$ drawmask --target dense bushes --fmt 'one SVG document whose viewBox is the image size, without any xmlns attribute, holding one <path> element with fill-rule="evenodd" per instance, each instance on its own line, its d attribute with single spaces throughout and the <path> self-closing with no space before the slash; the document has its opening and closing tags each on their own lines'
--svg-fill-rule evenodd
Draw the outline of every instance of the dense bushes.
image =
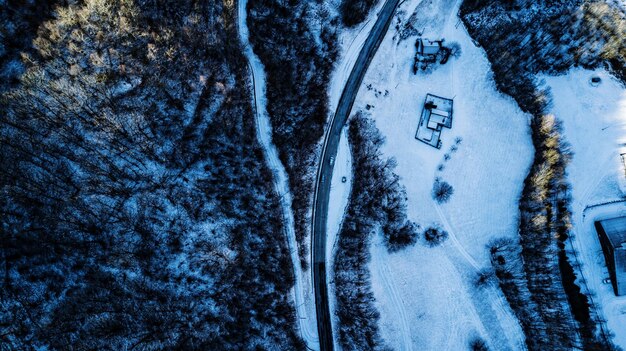
<svg viewBox="0 0 626 351">
<path fill-rule="evenodd" d="M 366 217 L 379 223 L 389 251 L 393 252 L 415 243 L 417 239 L 417 232 L 418 226 L 414 223 L 407 219 L 406 211 L 407 203 L 406 190 L 399 182 L 399 176 L 393 172 L 396 166 L 396 162 L 394 158 L 383 159 L 380 149 L 384 142 L 384 138 L 375 126 L 372 120 L 357 113 L 349 123 L 349 137 L 353 157 L 354 173 L 360 175 L 354 179 L 353 189 L 357 189 L 351 196 L 351 207 L 360 207 Z"/>
<path fill-rule="evenodd" d="M 497 239 L 489 244 L 491 259 L 499 284 L 507 300 L 515 314 L 519 320 L 523 331 L 526 336 L 525 341 L 529 350 L 542 350 L 551 349 L 555 347 L 550 340 L 551 335 L 549 334 L 548 327 L 542 317 L 536 302 L 532 299 L 532 295 L 528 287 L 528 280 L 521 254 L 521 248 L 519 243 L 508 239 Z M 561 346 L 557 345 L 558 348 L 572 349 L 566 345 Z"/>
<path fill-rule="evenodd" d="M 553 116 L 546 115 L 536 118 L 533 122 L 533 138 L 536 150 L 534 163 L 526 180 L 520 203 L 520 244 L 505 239 L 496 241 L 490 245 L 492 262 L 501 286 L 511 306 L 520 320 L 526 336 L 526 342 L 529 350 L 560 349 L 567 350 L 578 347 L 582 343 L 584 349 L 595 350 L 606 350 L 614 347 L 596 335 L 597 322 L 590 318 L 590 308 L 576 283 L 574 273 L 564 274 L 572 269 L 565 251 L 563 242 L 567 237 L 569 229 L 568 186 L 565 180 L 565 167 L 570 156 L 560 136 L 560 126 Z M 566 306 L 567 301 L 572 307 Z"/>
<path fill-rule="evenodd" d="M 360 175 L 354 178 L 348 208 L 340 231 L 338 246 L 334 261 L 335 282 L 337 298 L 337 311 L 339 318 L 339 340 L 344 350 L 382 349 L 382 344 L 377 325 L 379 315 L 374 306 L 374 298 L 371 288 L 370 275 L 367 265 L 370 259 L 369 246 L 372 236 L 381 228 L 389 251 L 395 251 L 414 243 L 417 238 L 417 225 L 406 219 L 406 197 L 404 189 L 398 184 L 398 176 L 393 173 L 395 164 L 391 159 L 384 160 L 379 149 L 384 141 L 371 119 L 365 118 L 358 114 L 349 122 L 349 138 L 353 160 L 353 173 Z"/>
<path fill-rule="evenodd" d="M 539 314 L 550 330 L 550 339 L 564 349 L 569 349 L 577 345 L 576 325 L 566 304 L 567 300 L 565 294 L 558 264 L 558 249 L 556 237 L 556 221 L 557 209 L 553 207 L 553 201 L 567 190 L 565 170 L 569 157 L 567 150 L 563 146 L 560 134 L 560 126 L 553 115 L 537 116 L 532 125 L 534 146 L 536 151 L 534 162 L 529 175 L 525 182 L 520 205 L 520 239 L 530 293 L 537 304 Z M 562 301 L 562 307 L 555 306 L 556 301 Z M 553 350 L 558 346 L 552 345 Z"/>
<path fill-rule="evenodd" d="M 613 346 L 606 340 L 601 340 L 597 332 L 597 321 L 589 318 L 591 305 L 586 304 L 586 297 L 580 293 L 572 267 L 566 254 L 564 244 L 569 232 L 571 215 L 568 208 L 569 200 L 569 186 L 566 180 L 565 169 L 571 156 L 567 144 L 562 140 L 560 123 L 552 115 L 545 115 L 533 120 L 533 140 L 536 151 L 534 163 L 525 184 L 520 203 L 520 242 L 522 246 L 521 252 L 527 273 L 528 287 L 533 299 L 537 304 L 538 312 L 550 332 L 548 336 L 549 340 L 559 340 L 559 345 L 575 347 L 581 343 L 586 350 L 610 350 Z M 567 302 L 570 306 L 566 308 L 555 308 L 555 301 Z M 533 327 L 532 334 L 538 333 L 539 327 Z"/>
<path fill-rule="evenodd" d="M 352 27 L 364 21 L 375 2 L 375 0 L 342 0 L 340 5 L 340 9 L 341 17 L 343 24 L 348 27 Z"/>
<path fill-rule="evenodd" d="M 36 55 L 28 55 L 18 88 L 3 95 L 0 119 L 0 222 L 0 242 L 4 269 L 0 297 L 0 343 L 10 349 L 84 349 L 235 350 L 260 348 L 295 349 L 304 347 L 294 330 L 294 310 L 287 297 L 293 280 L 277 194 L 272 193 L 271 176 L 262 159 L 262 151 L 256 142 L 245 63 L 237 43 L 232 10 L 220 2 L 89 0 L 58 10 L 53 20 L 41 27 L 35 41 Z"/>
<path fill-rule="evenodd" d="M 575 65 L 593 69 L 606 62 L 622 81 L 626 81 L 626 38 L 623 34 L 626 30 L 626 19 L 621 15 L 619 9 L 603 1 L 582 1 L 578 0 L 558 1 L 540 1 L 518 0 L 512 1 L 490 0 L 488 1 L 465 1 L 461 7 L 462 18 L 470 33 L 484 48 L 493 66 L 496 84 L 500 90 L 516 99 L 522 109 L 536 115 L 542 115 L 547 101 L 544 95 L 535 89 L 535 81 L 534 74 L 539 72 L 560 73 Z"/>
<path fill-rule="evenodd" d="M 432 194 L 433 198 L 440 204 L 448 202 L 454 191 L 453 187 L 448 183 L 444 181 L 437 177 L 433 185 Z"/>
<path fill-rule="evenodd" d="M 49 19 L 52 14 L 54 6 L 62 1 L 53 0 L 47 1 L 26 1 L 4 0 L 0 5 L 0 93 L 11 87 L 16 87 L 19 83 L 19 77 L 25 68 L 20 59 L 22 53 L 34 54 L 36 52 L 33 47 L 32 40 L 36 37 L 38 26 L 44 21 Z"/>
<path fill-rule="evenodd" d="M 425 230 L 424 234 L 424 238 L 427 244 L 431 247 L 437 246 L 438 245 L 444 242 L 448 237 L 448 233 L 440 228 L 436 227 L 430 227 Z"/>
<path fill-rule="evenodd" d="M 338 51 L 335 46 L 337 19 L 331 17 L 325 3 L 270 0 L 248 0 L 248 25 L 250 29 L 250 40 L 256 53 L 264 64 L 267 77 L 267 106 L 273 130 L 273 140 L 279 151 L 280 157 L 289 175 L 290 188 L 293 193 L 293 207 L 296 233 L 302 265 L 306 265 L 306 244 L 304 240 L 310 227 L 310 218 L 314 188 L 314 180 L 318 154 L 318 144 L 323 134 L 328 114 L 327 97 L 330 75 Z"/>
<path fill-rule="evenodd" d="M 483 339 L 476 337 L 471 340 L 469 345 L 470 347 L 470 351 L 489 351 L 489 349 L 486 343 Z"/>
</svg>

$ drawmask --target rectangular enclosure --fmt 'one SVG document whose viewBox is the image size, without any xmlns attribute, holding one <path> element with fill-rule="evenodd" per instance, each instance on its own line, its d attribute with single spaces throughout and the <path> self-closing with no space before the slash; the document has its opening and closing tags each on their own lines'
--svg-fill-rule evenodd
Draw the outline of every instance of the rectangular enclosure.
<svg viewBox="0 0 626 351">
<path fill-rule="evenodd" d="M 442 128 L 451 128 L 453 113 L 453 100 L 430 94 L 427 94 L 423 107 L 415 138 L 435 148 L 441 148 L 441 143 L 440 139 Z"/>
</svg>

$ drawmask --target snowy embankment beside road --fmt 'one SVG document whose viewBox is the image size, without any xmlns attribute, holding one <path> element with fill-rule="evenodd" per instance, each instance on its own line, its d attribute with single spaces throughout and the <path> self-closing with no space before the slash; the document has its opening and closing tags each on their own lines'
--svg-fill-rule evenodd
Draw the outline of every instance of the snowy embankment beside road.
<svg viewBox="0 0 626 351">
<path fill-rule="evenodd" d="M 337 157 L 334 163 L 333 175 L 332 177 L 327 220 L 326 268 L 328 277 L 333 277 L 332 272 L 334 265 L 334 255 L 337 249 L 338 235 L 349 199 L 352 181 L 352 159 L 346 130 L 344 129 L 341 136 L 337 152 Z M 331 310 L 333 333 L 336 349 L 340 349 L 337 343 L 339 333 L 336 329 L 338 323 L 338 319 L 335 313 L 336 297 L 334 281 L 330 278 L 328 287 L 329 293 L 329 310 Z M 341 180 L 345 178 L 345 183 Z"/>
<path fill-rule="evenodd" d="M 567 168 L 568 180 L 572 187 L 573 238 L 570 243 L 576 252 L 576 256 L 569 254 L 573 261 L 577 258 L 582 265 L 582 281 L 579 269 L 577 273 L 584 292 L 588 289 L 596 306 L 596 312 L 607 321 L 606 325 L 611 332 L 615 334 L 614 343 L 626 349 L 626 296 L 616 297 L 610 284 L 603 284 L 603 280 L 609 277 L 601 247 L 594 225 L 594 221 L 626 215 L 626 202 L 618 202 L 624 199 L 624 168 L 620 155 L 626 152 L 626 89 L 618 81 L 603 70 L 592 71 L 580 69 L 572 69 L 568 74 L 556 77 L 544 76 L 546 85 L 550 87 L 553 98 L 552 113 L 563 122 L 563 134 L 566 141 L 570 143 L 573 156 L 570 164 Z M 601 77 L 601 83 L 595 87 L 590 84 L 591 77 Z"/>
<path fill-rule="evenodd" d="M 309 348 L 315 350 L 319 350 L 319 345 L 314 300 L 312 292 L 311 275 L 303 273 L 298 254 L 298 248 L 295 234 L 293 214 L 291 210 L 292 198 L 289 187 L 288 177 L 284 167 L 279 159 L 277 149 L 272 143 L 272 130 L 266 108 L 267 102 L 265 92 L 266 86 L 264 68 L 260 60 L 253 52 L 249 40 L 248 28 L 246 22 L 246 0 L 238 0 L 238 30 L 245 54 L 248 60 L 252 75 L 256 122 L 257 126 L 257 137 L 263 148 L 266 161 L 273 173 L 273 181 L 275 189 L 280 199 L 283 215 L 283 221 L 294 270 L 295 281 L 292 294 L 296 311 L 297 326 L 301 336 Z"/>
<path fill-rule="evenodd" d="M 338 324 L 338 319 L 335 312 L 336 300 L 335 286 L 332 280 L 335 254 L 337 246 L 338 235 L 349 199 L 352 181 L 352 161 L 346 128 L 344 128 L 341 135 L 332 177 L 327 220 L 326 259 L 326 273 L 329 278 L 329 308 L 332 319 L 332 324 L 335 348 L 339 350 L 337 342 L 338 331 L 336 328 Z M 333 73 L 329 90 L 329 110 L 331 114 L 327 127 L 331 122 L 347 80 L 359 54 L 376 20 L 378 11 L 382 8 L 384 1 L 379 0 L 378 4 L 374 7 L 366 20 L 361 24 L 351 29 L 344 29 L 338 36 L 339 56 Z M 342 183 L 342 176 L 346 179 L 346 183 Z"/>
<path fill-rule="evenodd" d="M 401 4 L 398 12 L 403 23 L 415 10 L 418 24 L 425 27 L 424 36 L 432 39 L 445 38 L 445 43 L 459 42 L 462 54 L 428 74 L 412 74 L 416 35 L 398 44 L 393 25 L 381 45 L 364 80 L 353 111 L 361 110 L 372 116 L 387 141 L 383 149 L 385 156 L 396 157 L 398 164 L 396 170 L 407 189 L 409 218 L 425 227 L 436 225 L 449 232 L 449 239 L 437 248 L 426 247 L 423 241 L 398 253 L 388 254 L 379 236 L 373 240 L 371 265 L 372 283 L 381 317 L 380 323 L 381 333 L 389 345 L 399 350 L 465 350 L 473 338 L 482 337 L 493 350 L 520 350 L 525 348 L 523 333 L 499 287 L 493 284 L 478 289 L 474 285 L 478 271 L 491 266 L 486 246 L 491 239 L 504 236 L 516 238 L 518 231 L 518 201 L 533 155 L 528 116 L 519 109 L 513 99 L 496 91 L 489 63 L 483 51 L 475 46 L 456 17 L 459 2 L 449 0 L 431 1 L 410 0 Z M 415 139 L 416 130 L 426 93 L 454 99 L 453 127 L 442 131 L 442 148 L 438 150 Z M 448 203 L 437 205 L 431 195 L 433 184 L 437 176 L 454 186 L 454 193 Z M 457 137 L 460 141 L 454 151 Z"/>
<path fill-rule="evenodd" d="M 378 2 L 372 9 L 365 21 L 361 24 L 350 29 L 344 29 L 339 33 L 338 38 L 339 51 L 336 66 L 332 74 L 331 83 L 329 90 L 329 109 L 333 115 L 348 78 L 356 61 L 365 41 L 367 38 L 377 18 L 378 13 L 384 4 L 384 0 L 377 0 Z"/>
</svg>

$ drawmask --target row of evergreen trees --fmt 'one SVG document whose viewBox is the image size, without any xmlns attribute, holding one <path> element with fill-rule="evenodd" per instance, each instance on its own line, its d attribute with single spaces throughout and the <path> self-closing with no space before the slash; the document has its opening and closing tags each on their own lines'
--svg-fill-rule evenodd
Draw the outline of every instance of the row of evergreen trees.
<svg viewBox="0 0 626 351">
<path fill-rule="evenodd" d="M 370 260 L 370 244 L 373 236 L 381 231 L 388 249 L 391 253 L 416 243 L 418 226 L 406 217 L 406 191 L 399 183 L 399 177 L 393 173 L 396 160 L 384 158 L 380 149 L 385 141 L 372 120 L 358 113 L 349 121 L 349 139 L 353 160 L 353 173 L 359 176 L 354 177 L 350 199 L 339 235 L 337 252 L 334 257 L 334 280 L 336 290 L 339 340 L 344 350 L 384 349 L 385 346 L 379 334 L 377 323 L 380 318 L 375 306 L 368 264 Z"/>
<path fill-rule="evenodd" d="M 601 1 L 562 1 L 491 0 L 487 1 L 466 1 L 461 8 L 462 18 L 472 36 L 485 50 L 494 70 L 496 86 L 517 101 L 521 109 L 534 115 L 531 126 L 535 156 L 533 164 L 525 181 L 520 204 L 520 243 L 503 240 L 495 241 L 491 247 L 492 261 L 502 289 L 521 323 L 529 350 L 568 350 L 574 348 L 605 350 L 615 348 L 600 333 L 593 309 L 574 281 L 571 265 L 563 244 L 569 234 L 570 221 L 568 184 L 565 169 L 571 156 L 567 144 L 563 139 L 557 117 L 547 114 L 550 104 L 550 91 L 539 90 L 535 75 L 539 73 L 561 73 L 576 65 L 592 68 L 606 64 L 617 77 L 625 81 L 624 62 L 626 42 L 623 34 L 626 22 L 617 9 Z"/>
</svg>

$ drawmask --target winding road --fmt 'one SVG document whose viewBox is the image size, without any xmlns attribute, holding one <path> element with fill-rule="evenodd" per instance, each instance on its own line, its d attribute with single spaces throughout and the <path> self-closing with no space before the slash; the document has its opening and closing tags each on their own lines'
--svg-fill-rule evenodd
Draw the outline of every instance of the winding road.
<svg viewBox="0 0 626 351">
<path fill-rule="evenodd" d="M 329 128 L 325 135 L 320 163 L 318 168 L 312 218 L 313 223 L 311 240 L 312 270 L 320 351 L 334 350 L 331 320 L 328 298 L 326 267 L 326 234 L 329 197 L 333 168 L 333 161 L 336 156 L 342 129 L 349 115 L 361 84 L 368 67 L 384 36 L 387 31 L 400 0 L 386 0 L 371 31 L 362 48 L 343 90 Z"/>
</svg>

